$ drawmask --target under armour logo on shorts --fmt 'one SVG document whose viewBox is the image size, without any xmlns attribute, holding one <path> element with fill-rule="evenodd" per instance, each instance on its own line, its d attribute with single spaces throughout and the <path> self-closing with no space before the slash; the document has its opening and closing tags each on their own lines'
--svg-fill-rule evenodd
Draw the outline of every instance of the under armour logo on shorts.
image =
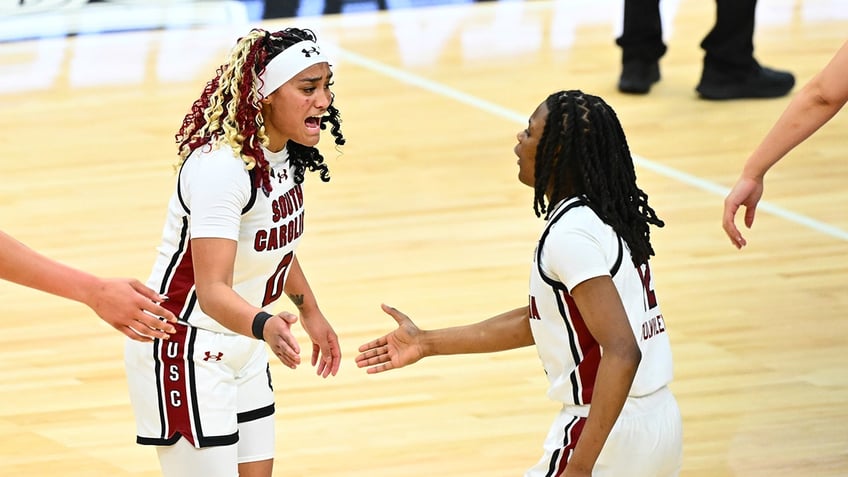
<svg viewBox="0 0 848 477">
<path fill-rule="evenodd" d="M 204 361 L 208 361 L 212 360 L 216 361 L 220 361 L 223 356 L 223 352 L 219 352 L 215 355 L 212 355 L 210 351 L 205 351 L 205 356 L 203 359 Z"/>
</svg>

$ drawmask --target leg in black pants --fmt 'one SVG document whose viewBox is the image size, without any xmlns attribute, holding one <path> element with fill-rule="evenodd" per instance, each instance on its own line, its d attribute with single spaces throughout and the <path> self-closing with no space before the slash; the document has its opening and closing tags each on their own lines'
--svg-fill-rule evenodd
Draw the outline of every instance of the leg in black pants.
<svg viewBox="0 0 848 477">
<path fill-rule="evenodd" d="M 754 48 L 753 41 L 756 0 L 716 0 L 716 20 L 712 29 L 703 40 L 700 46 L 705 52 L 704 67 L 718 71 L 741 72 L 747 73 L 757 63 L 754 59 Z"/>
<path fill-rule="evenodd" d="M 716 20 L 712 29 L 700 45 L 705 51 L 703 71 L 697 90 L 703 99 L 730 99 L 756 97 L 776 97 L 786 95 L 794 85 L 794 78 L 791 74 L 761 67 L 754 58 L 753 38 L 756 0 L 716 0 Z M 663 42 L 659 0 L 625 0 L 623 32 L 616 42 L 622 48 L 622 72 L 618 86 L 619 90 L 626 93 L 645 94 L 660 77 L 658 61 L 666 53 L 666 46 Z"/>
<path fill-rule="evenodd" d="M 622 48 L 622 72 L 618 86 L 619 90 L 626 93 L 643 94 L 647 93 L 652 85 L 660 79 L 658 61 L 665 53 L 667 48 L 663 41 L 659 0 L 624 0 L 624 18 L 622 34 L 616 41 L 617 45 Z"/>
<path fill-rule="evenodd" d="M 754 48 L 753 41 L 756 0 L 716 0 L 716 21 L 714 27 L 700 44 L 705 52 L 701 79 L 696 89 L 703 99 L 767 98 L 784 96 L 793 88 L 795 80 L 791 73 L 760 66 L 754 57 Z"/>
</svg>

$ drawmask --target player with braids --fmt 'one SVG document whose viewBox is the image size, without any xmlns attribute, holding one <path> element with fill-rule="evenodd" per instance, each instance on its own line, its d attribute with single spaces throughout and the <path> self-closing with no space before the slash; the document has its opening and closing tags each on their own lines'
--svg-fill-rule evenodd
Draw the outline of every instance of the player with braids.
<svg viewBox="0 0 848 477">
<path fill-rule="evenodd" d="M 663 227 L 664 223 L 647 203 L 648 195 L 637 186 L 635 172 L 624 132 L 614 111 L 601 98 L 578 91 L 564 91 L 548 98 L 546 102 L 550 112 L 540 142 L 536 176 L 534 209 L 539 217 L 545 210 L 545 199 L 549 182 L 552 184 L 550 193 L 555 203 L 567 193 L 584 195 L 587 202 L 628 244 L 634 264 L 645 263 L 654 252 L 650 242 L 649 224 Z M 573 134 L 575 128 L 582 128 L 586 134 Z M 568 173 L 573 168 L 575 173 Z"/>
<path fill-rule="evenodd" d="M 536 214 L 547 220 L 533 255 L 527 304 L 473 324 L 432 330 L 420 329 L 406 314 L 384 304 L 382 309 L 397 321 L 397 330 L 360 346 L 356 364 L 373 374 L 409 365 L 428 356 L 502 351 L 535 344 L 549 382 L 548 397 L 563 404 L 545 439 L 543 455 L 524 477 L 677 477 L 682 464 L 682 421 L 676 401 L 668 386 L 672 378 L 672 357 L 665 319 L 661 313 L 648 260 L 654 253 L 649 240 L 648 225 L 663 226 L 636 182 L 635 171 L 625 136 L 613 110 L 601 98 L 578 91 L 560 91 L 549 96 L 534 111 L 525 130 L 518 133 L 514 152 L 518 157 L 519 181 L 534 189 L 533 207 Z"/>
<path fill-rule="evenodd" d="M 271 477 L 275 445 L 274 400 L 266 343 L 283 364 L 293 369 L 300 364 L 300 346 L 290 328 L 298 319 L 312 342 L 311 363 L 323 378 L 336 374 L 342 359 L 337 335 L 321 311 L 295 252 L 304 230 L 304 195 L 302 185 L 307 170 L 317 172 L 323 182 L 329 181 L 329 170 L 317 148 L 321 132 L 329 122 L 337 149 L 344 144 L 339 113 L 333 102 L 331 65 L 312 31 L 290 28 L 275 33 L 256 28 L 238 40 L 226 63 L 219 67 L 189 111 L 175 137 L 179 156 L 175 189 L 169 203 L 161 244 L 147 285 L 169 299 L 161 305 L 179 318 L 170 339 L 143 343 L 127 341 L 125 355 L 130 395 L 136 417 L 138 443 L 155 446 L 164 477 Z M 284 292 L 300 312 L 269 312 Z"/>
</svg>

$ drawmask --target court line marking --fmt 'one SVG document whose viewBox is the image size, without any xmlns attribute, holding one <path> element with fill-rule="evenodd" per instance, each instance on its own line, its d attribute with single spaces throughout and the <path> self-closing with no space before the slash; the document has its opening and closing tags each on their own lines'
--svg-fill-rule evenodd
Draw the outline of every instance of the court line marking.
<svg viewBox="0 0 848 477">
<path fill-rule="evenodd" d="M 339 57 L 354 64 L 383 75 L 472 107 L 499 117 L 513 121 L 521 125 L 526 124 L 527 116 L 436 82 L 379 62 L 339 47 L 335 52 Z M 677 181 L 722 197 L 726 196 L 731 189 L 634 154 L 633 158 L 636 165 Z M 763 211 L 829 236 L 848 242 L 848 232 L 840 228 L 761 200 L 757 208 L 758 212 Z"/>
</svg>

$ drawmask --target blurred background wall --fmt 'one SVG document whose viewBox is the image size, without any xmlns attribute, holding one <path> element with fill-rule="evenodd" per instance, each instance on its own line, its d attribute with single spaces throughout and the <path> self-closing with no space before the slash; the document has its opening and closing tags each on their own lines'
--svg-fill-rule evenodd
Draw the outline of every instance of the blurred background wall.
<svg viewBox="0 0 848 477">
<path fill-rule="evenodd" d="M 413 8 L 450 4 L 472 3 L 486 1 L 519 1 L 515 0 L 0 0 L 0 41 L 14 41 L 55 36 L 153 29 L 179 28 L 228 24 L 242 24 L 263 19 Z"/>
</svg>

